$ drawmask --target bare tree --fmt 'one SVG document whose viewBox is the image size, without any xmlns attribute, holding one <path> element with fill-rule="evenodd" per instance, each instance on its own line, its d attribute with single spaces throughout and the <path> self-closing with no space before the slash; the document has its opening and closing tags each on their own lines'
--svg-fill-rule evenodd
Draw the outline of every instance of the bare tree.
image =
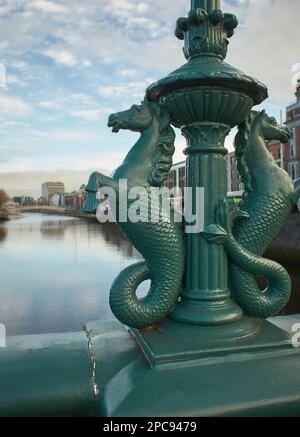
<svg viewBox="0 0 300 437">
<path fill-rule="evenodd" d="M 0 189 L 0 207 L 1 207 L 10 200 L 8 196 L 4 190 Z"/>
</svg>

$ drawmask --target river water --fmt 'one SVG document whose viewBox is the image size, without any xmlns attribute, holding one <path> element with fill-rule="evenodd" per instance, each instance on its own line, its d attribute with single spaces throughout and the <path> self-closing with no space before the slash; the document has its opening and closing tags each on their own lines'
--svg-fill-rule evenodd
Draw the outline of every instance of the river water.
<svg viewBox="0 0 300 437">
<path fill-rule="evenodd" d="M 124 267 L 140 260 L 140 256 L 123 236 L 115 225 L 107 224 L 101 225 L 97 222 L 60 216 L 33 214 L 27 214 L 23 218 L 0 225 L 0 323 L 5 324 L 8 335 L 71 331 L 80 330 L 85 322 L 102 319 L 109 319 L 113 317 L 109 308 L 109 290 L 112 281 Z"/>
<path fill-rule="evenodd" d="M 83 324 L 89 321 L 109 319 L 113 317 L 109 308 L 109 289 L 113 280 L 123 268 L 139 260 L 140 256 L 114 225 L 108 224 L 101 225 L 96 221 L 49 215 L 27 214 L 23 218 L 0 225 L 0 323 L 5 324 L 8 335 L 72 331 L 82 329 Z M 300 267 L 288 265 L 288 269 L 293 281 L 293 294 L 289 305 L 284 314 L 300 313 Z M 140 293 L 146 292 L 146 283 Z"/>
</svg>

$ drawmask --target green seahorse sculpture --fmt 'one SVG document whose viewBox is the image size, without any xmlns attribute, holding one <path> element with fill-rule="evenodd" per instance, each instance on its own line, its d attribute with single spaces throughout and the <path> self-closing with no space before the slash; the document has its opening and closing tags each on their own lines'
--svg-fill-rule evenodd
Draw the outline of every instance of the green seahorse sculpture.
<svg viewBox="0 0 300 437">
<path fill-rule="evenodd" d="M 226 203 L 222 205 L 219 211 L 220 224 L 226 229 L 227 235 L 225 244 L 232 261 L 230 270 L 231 284 L 234 299 L 238 302 L 247 315 L 257 317 L 268 317 L 276 314 L 283 309 L 289 300 L 291 289 L 291 282 L 288 274 L 283 267 L 276 263 L 262 257 L 269 245 L 274 240 L 296 204 L 300 196 L 300 186 L 299 182 L 294 185 L 290 177 L 283 169 L 279 168 L 268 148 L 266 141 L 277 140 L 287 144 L 290 136 L 289 130 L 285 126 L 278 124 L 274 118 L 269 118 L 265 111 L 259 112 L 253 111 L 247 120 L 241 124 L 235 140 L 235 144 L 238 168 L 245 186 L 245 193 L 238 212 L 229 219 Z M 268 282 L 267 289 L 263 291 L 258 287 L 256 278 L 260 276 L 266 278 Z"/>
<path fill-rule="evenodd" d="M 144 256 L 145 261 L 133 265 L 122 271 L 112 285 L 110 295 L 110 304 L 113 314 L 123 323 L 131 327 L 139 328 L 148 327 L 161 321 L 169 315 L 176 305 L 182 286 L 185 257 L 185 250 L 182 225 L 174 221 L 174 211 L 169 211 L 159 197 L 152 195 L 153 187 L 161 187 L 166 179 L 172 164 L 172 160 L 174 152 L 175 133 L 171 126 L 171 120 L 163 105 L 145 100 L 141 105 L 134 105 L 128 110 L 110 116 L 108 125 L 115 132 L 124 129 L 142 133 L 140 138 L 130 151 L 122 164 L 113 174 L 111 178 L 97 172 L 91 175 L 86 189 L 88 195 L 84 210 L 88 212 L 95 211 L 99 203 L 95 196 L 100 187 L 108 187 L 113 188 L 117 196 L 117 208 L 116 217 L 118 225 L 134 246 Z M 139 200 L 144 203 L 143 214 L 147 216 L 142 220 L 134 223 L 128 220 L 120 220 L 121 214 L 125 216 L 132 205 L 133 201 L 128 200 L 128 205 L 123 205 L 120 201 L 119 181 L 126 180 L 128 193 L 132 188 L 140 187 L 146 190 L 148 197 Z M 144 281 L 151 279 L 150 290 L 145 298 L 139 299 L 136 293 L 139 285 Z M 151 221 L 151 212 L 157 219 Z"/>
</svg>

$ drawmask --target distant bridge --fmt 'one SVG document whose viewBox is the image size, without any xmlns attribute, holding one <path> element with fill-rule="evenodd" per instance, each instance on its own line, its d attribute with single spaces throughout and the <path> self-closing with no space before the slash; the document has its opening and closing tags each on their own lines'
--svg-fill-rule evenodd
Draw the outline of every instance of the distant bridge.
<svg viewBox="0 0 300 437">
<path fill-rule="evenodd" d="M 19 212 L 28 213 L 39 213 L 43 214 L 60 215 L 73 217 L 78 218 L 95 218 L 96 216 L 92 214 L 87 214 L 81 211 L 61 207 L 57 207 L 45 206 L 38 205 L 36 206 L 20 206 L 18 209 Z"/>
</svg>

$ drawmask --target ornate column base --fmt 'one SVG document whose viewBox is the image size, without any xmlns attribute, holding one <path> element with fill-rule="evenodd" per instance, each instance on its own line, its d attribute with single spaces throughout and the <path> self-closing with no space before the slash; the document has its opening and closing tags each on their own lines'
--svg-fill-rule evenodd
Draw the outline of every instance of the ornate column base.
<svg viewBox="0 0 300 437">
<path fill-rule="evenodd" d="M 131 329 L 130 331 L 141 350 L 151 365 L 157 365 L 165 363 L 186 362 L 210 357 L 227 355 L 233 353 L 246 353 L 253 350 L 260 351 L 271 349 L 275 349 L 290 346 L 287 334 L 263 319 L 257 319 L 245 317 L 241 321 L 225 326 L 210 326 L 204 327 L 184 325 L 168 320 L 148 330 L 141 330 Z"/>
<path fill-rule="evenodd" d="M 217 299 L 205 301 L 203 300 L 199 301 L 199 300 L 184 299 L 178 304 L 176 308 L 170 316 L 175 321 L 185 324 L 204 326 L 218 326 L 231 324 L 235 322 L 239 322 L 243 317 L 243 313 L 240 307 L 232 300 L 227 297 L 223 299 Z"/>
</svg>

